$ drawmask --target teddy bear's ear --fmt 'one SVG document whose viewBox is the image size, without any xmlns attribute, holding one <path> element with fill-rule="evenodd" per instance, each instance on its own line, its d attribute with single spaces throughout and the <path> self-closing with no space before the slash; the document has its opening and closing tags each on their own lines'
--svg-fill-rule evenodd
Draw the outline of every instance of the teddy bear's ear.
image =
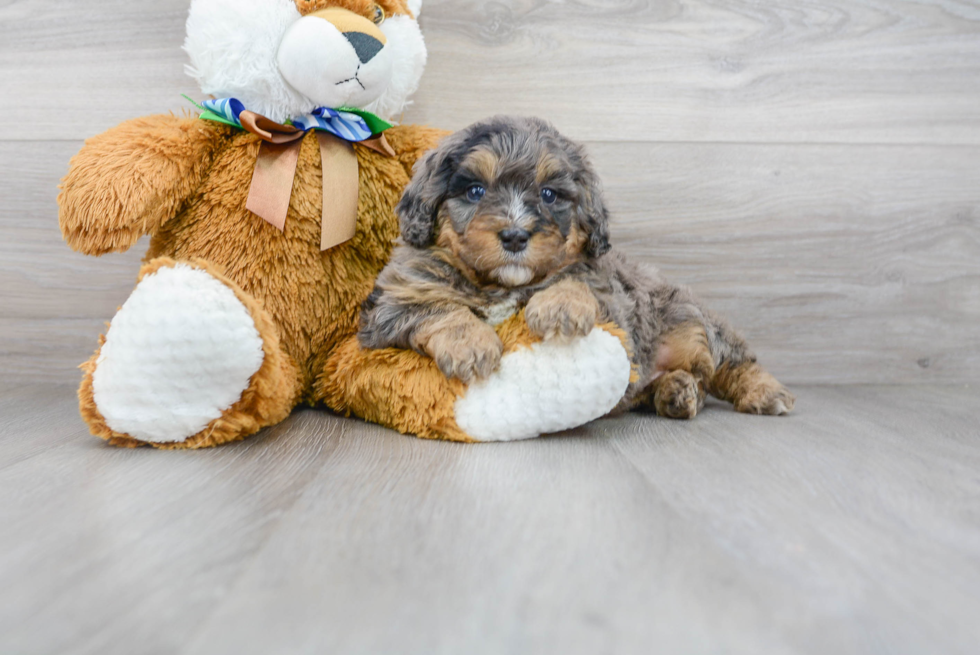
<svg viewBox="0 0 980 655">
<path fill-rule="evenodd" d="M 429 152 L 416 163 L 412 180 L 406 189 L 396 210 L 399 216 L 402 236 L 406 243 L 419 248 L 431 247 L 435 240 L 435 227 L 438 210 L 448 191 L 449 182 L 455 170 L 454 159 L 451 155 L 455 149 L 452 143 L 444 142 L 442 146 Z M 446 141 L 455 141 L 455 134 Z"/>
<path fill-rule="evenodd" d="M 295 0 L 296 7 L 300 14 L 304 16 L 319 10 L 327 8 L 330 5 L 324 0 Z"/>
</svg>

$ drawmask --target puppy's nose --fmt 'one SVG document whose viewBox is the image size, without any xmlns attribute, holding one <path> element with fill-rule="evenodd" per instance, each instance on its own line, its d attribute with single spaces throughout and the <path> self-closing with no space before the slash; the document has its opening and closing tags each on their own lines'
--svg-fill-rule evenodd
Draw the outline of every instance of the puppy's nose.
<svg viewBox="0 0 980 655">
<path fill-rule="evenodd" d="M 352 31 L 342 33 L 353 47 L 361 63 L 365 64 L 375 57 L 381 50 L 384 46 L 382 42 L 372 36 L 361 32 Z"/>
<path fill-rule="evenodd" d="M 524 251 L 527 247 L 530 236 L 529 231 L 519 228 L 509 228 L 499 232 L 499 237 L 505 250 L 516 253 Z"/>
</svg>

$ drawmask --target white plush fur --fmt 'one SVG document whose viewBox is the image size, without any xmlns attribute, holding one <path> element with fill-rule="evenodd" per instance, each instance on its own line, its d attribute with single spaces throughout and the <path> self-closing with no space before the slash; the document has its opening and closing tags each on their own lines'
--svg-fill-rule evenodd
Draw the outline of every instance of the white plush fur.
<svg viewBox="0 0 980 655">
<path fill-rule="evenodd" d="M 427 50 L 417 21 L 405 15 L 396 15 L 389 18 L 379 27 L 389 40 L 386 49 L 392 49 L 392 75 L 388 86 L 380 98 L 364 108 L 380 116 L 390 119 L 397 118 L 410 103 L 409 99 L 418 88 L 427 60 Z"/>
<path fill-rule="evenodd" d="M 290 85 L 279 69 L 278 58 L 284 36 L 302 18 L 292 0 L 192 0 L 187 25 L 187 35 L 184 47 L 190 58 L 188 73 L 197 80 L 205 94 L 217 97 L 236 97 L 249 109 L 280 123 L 325 105 Z M 389 53 L 377 61 L 382 64 L 386 57 L 390 65 L 390 75 L 378 64 L 376 74 L 369 71 L 370 65 L 365 67 L 364 78 L 376 75 L 374 93 L 350 101 L 365 103 L 361 107 L 388 119 L 397 117 L 408 104 L 408 99 L 418 86 L 426 60 L 426 50 L 417 21 L 408 16 L 396 15 L 389 18 L 380 26 L 389 42 L 384 48 Z M 305 69 L 329 71 L 332 67 L 317 59 L 318 51 L 307 52 L 308 63 L 297 60 L 297 52 L 292 53 L 289 65 L 293 72 Z M 351 48 L 343 51 L 345 59 L 354 54 Z M 330 79 L 318 88 L 339 81 Z"/>
<path fill-rule="evenodd" d="M 378 99 L 389 85 L 392 78 L 392 64 L 393 48 L 385 47 L 367 62 L 362 63 L 350 43 L 332 23 L 317 17 L 307 16 L 294 23 L 283 37 L 277 57 L 279 70 L 289 85 L 311 99 L 316 105 L 335 108 L 347 106 L 361 108 Z"/>
<path fill-rule="evenodd" d="M 158 443 L 180 442 L 200 432 L 238 400 L 263 362 L 262 340 L 248 311 L 229 288 L 206 272 L 182 263 L 172 268 L 164 268 L 143 279 L 112 321 L 93 376 L 95 404 L 111 429 L 147 442 Z"/>
<path fill-rule="evenodd" d="M 454 406 L 457 424 L 470 436 L 479 441 L 509 441 L 527 439 L 579 426 L 603 416 L 615 408 L 626 392 L 631 374 L 631 364 L 627 353 L 619 339 L 598 327 L 586 337 L 569 342 L 548 341 L 504 355 L 499 371 L 487 380 L 472 384 Z"/>
<path fill-rule="evenodd" d="M 235 97 L 242 101 L 247 108 L 278 122 L 307 113 L 316 107 L 313 103 L 288 85 L 280 74 L 276 64 L 276 59 L 282 37 L 290 26 L 301 18 L 293 0 L 193 0 L 190 7 L 184 48 L 190 58 L 188 73 L 198 81 L 203 93 L 217 97 Z"/>
<path fill-rule="evenodd" d="M 421 13 L 423 4 L 423 0 L 408 0 L 408 5 L 409 9 L 416 20 L 418 19 Z"/>
</svg>

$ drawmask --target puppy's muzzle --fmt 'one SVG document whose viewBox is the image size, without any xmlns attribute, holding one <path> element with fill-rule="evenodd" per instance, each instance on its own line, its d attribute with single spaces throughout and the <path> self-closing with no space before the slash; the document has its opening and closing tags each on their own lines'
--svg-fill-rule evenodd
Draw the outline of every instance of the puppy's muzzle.
<svg viewBox="0 0 980 655">
<path fill-rule="evenodd" d="M 500 232 L 499 235 L 503 248 L 508 251 L 514 253 L 520 253 L 527 249 L 528 244 L 530 237 L 530 233 L 526 230 L 519 228 L 508 228 Z"/>
</svg>

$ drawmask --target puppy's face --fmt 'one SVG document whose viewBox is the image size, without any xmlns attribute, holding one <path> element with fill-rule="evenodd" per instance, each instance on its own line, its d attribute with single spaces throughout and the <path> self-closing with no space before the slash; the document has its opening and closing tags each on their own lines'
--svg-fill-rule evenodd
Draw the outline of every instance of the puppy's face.
<svg viewBox="0 0 980 655">
<path fill-rule="evenodd" d="M 562 137 L 551 125 L 534 119 L 497 118 L 474 125 L 451 137 L 419 164 L 415 177 L 399 207 L 405 241 L 418 247 L 437 246 L 452 253 L 459 268 L 472 280 L 483 285 L 518 287 L 538 282 L 570 264 L 603 254 L 608 248 L 607 221 L 598 181 L 580 146 Z"/>
</svg>

